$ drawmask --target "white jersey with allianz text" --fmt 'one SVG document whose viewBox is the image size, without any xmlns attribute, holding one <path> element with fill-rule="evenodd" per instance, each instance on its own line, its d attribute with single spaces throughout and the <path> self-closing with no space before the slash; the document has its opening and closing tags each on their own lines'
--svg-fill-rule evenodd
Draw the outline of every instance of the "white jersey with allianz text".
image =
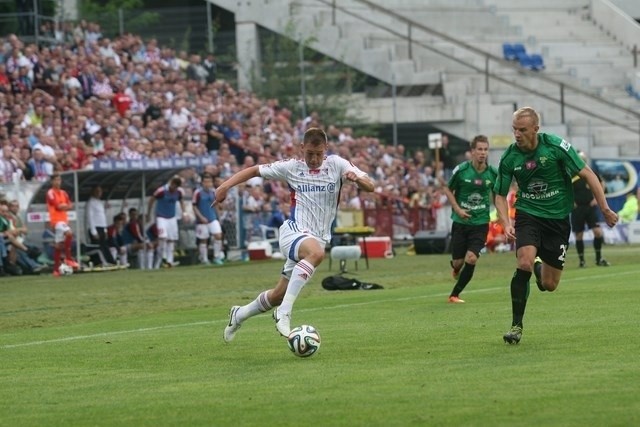
<svg viewBox="0 0 640 427">
<path fill-rule="evenodd" d="M 259 166 L 260 175 L 266 179 L 273 179 L 287 182 L 291 193 L 291 211 L 290 220 L 300 232 L 307 232 L 327 242 L 331 239 L 331 228 L 336 215 L 339 201 L 339 196 L 343 181 L 343 175 L 351 170 L 359 177 L 367 175 L 350 162 L 336 155 L 328 155 L 324 160 L 321 166 L 317 169 L 310 170 L 304 161 L 295 159 L 285 160 Z"/>
</svg>

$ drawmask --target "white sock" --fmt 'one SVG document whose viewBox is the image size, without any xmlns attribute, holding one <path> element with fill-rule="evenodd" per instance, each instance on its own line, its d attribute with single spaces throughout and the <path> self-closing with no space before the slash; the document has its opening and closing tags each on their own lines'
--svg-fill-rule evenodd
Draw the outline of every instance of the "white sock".
<svg viewBox="0 0 640 427">
<path fill-rule="evenodd" d="M 214 239 L 213 244 L 213 249 L 214 259 L 218 259 L 222 260 L 224 258 L 224 254 L 222 248 L 222 240 Z"/>
<path fill-rule="evenodd" d="M 156 269 L 160 268 L 164 255 L 164 250 L 161 250 L 160 245 L 158 245 L 158 247 L 156 249 L 155 256 L 154 269 Z"/>
<path fill-rule="evenodd" d="M 267 291 L 261 292 L 256 299 L 248 304 L 240 307 L 236 313 L 236 319 L 241 323 L 245 320 L 258 314 L 263 313 L 269 311 L 272 307 L 267 297 Z"/>
<path fill-rule="evenodd" d="M 120 254 L 119 258 L 120 262 L 120 265 L 124 265 L 123 266 L 128 264 L 128 255 L 125 250 L 125 252 Z"/>
<path fill-rule="evenodd" d="M 204 263 L 208 262 L 208 247 L 207 243 L 200 243 L 198 246 L 199 250 L 200 260 L 203 264 Z"/>
<path fill-rule="evenodd" d="M 166 249 L 167 243 L 166 239 L 160 239 L 158 242 L 158 253 L 160 254 L 160 258 L 165 259 L 166 259 Z"/>
<path fill-rule="evenodd" d="M 302 289 L 311 278 L 315 271 L 315 267 L 305 260 L 301 260 L 293 269 L 291 278 L 288 284 L 286 292 L 280 307 L 278 308 L 279 312 L 287 313 L 291 313 L 293 305 L 299 294 Z"/>
<path fill-rule="evenodd" d="M 109 247 L 109 249 L 111 256 L 114 260 L 114 261 L 117 260 L 118 256 L 117 249 L 114 247 Z"/>
<path fill-rule="evenodd" d="M 174 260 L 174 253 L 175 243 L 172 241 L 167 241 L 165 251 L 166 255 L 166 259 L 169 264 L 173 264 Z"/>
<path fill-rule="evenodd" d="M 139 250 L 136 252 L 136 256 L 138 261 L 138 268 L 142 270 L 145 269 L 146 261 L 146 254 L 144 250 Z"/>
</svg>

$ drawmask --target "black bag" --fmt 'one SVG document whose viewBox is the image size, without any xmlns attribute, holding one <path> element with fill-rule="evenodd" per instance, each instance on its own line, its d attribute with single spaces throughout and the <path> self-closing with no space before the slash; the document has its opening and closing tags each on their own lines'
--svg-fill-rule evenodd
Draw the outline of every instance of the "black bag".
<svg viewBox="0 0 640 427">
<path fill-rule="evenodd" d="M 373 283 L 368 283 L 357 280 L 358 279 L 344 277 L 340 275 L 336 275 L 332 276 L 328 276 L 322 280 L 322 287 L 327 290 L 356 290 L 358 289 L 365 290 L 384 289 L 381 285 Z"/>
</svg>

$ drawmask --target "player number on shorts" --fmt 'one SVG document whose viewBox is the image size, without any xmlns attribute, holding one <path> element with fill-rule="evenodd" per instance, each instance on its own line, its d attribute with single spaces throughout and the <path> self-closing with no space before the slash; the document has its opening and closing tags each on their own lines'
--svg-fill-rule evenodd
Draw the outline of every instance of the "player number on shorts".
<svg viewBox="0 0 640 427">
<path fill-rule="evenodd" d="M 560 255 L 558 258 L 558 260 L 559 260 L 564 264 L 566 256 L 567 246 L 567 245 L 562 244 L 564 245 L 560 245 L 561 254 Z"/>
</svg>

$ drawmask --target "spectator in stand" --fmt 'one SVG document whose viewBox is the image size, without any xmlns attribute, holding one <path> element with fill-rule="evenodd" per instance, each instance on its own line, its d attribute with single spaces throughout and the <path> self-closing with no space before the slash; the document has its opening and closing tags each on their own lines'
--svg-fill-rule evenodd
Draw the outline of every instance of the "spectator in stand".
<svg viewBox="0 0 640 427">
<path fill-rule="evenodd" d="M 120 81 L 114 85 L 114 93 L 112 99 L 113 106 L 121 117 L 126 117 L 131 105 L 132 99 L 124 92 L 124 86 Z"/>
<path fill-rule="evenodd" d="M 149 122 L 157 120 L 162 118 L 162 100 L 160 96 L 153 96 L 150 103 L 144 112 L 143 118 L 143 122 L 145 127 L 149 124 Z"/>
<path fill-rule="evenodd" d="M 59 268 L 62 262 L 63 255 L 64 255 L 65 263 L 75 269 L 79 269 L 79 264 L 72 258 L 72 252 L 73 234 L 68 224 L 68 211 L 73 210 L 73 205 L 66 191 L 61 188 L 62 183 L 62 179 L 61 175 L 56 173 L 51 176 L 51 187 L 47 192 L 46 199 L 51 227 L 55 230 L 55 236 L 54 263 L 53 272 L 54 276 L 60 276 Z"/>
<path fill-rule="evenodd" d="M 10 93 L 11 91 L 11 83 L 8 75 L 4 63 L 0 63 L 0 92 L 6 94 Z"/>
<path fill-rule="evenodd" d="M 105 105 L 112 102 L 114 95 L 114 91 L 111 85 L 110 81 L 108 77 L 101 69 L 96 72 L 96 77 L 93 83 L 91 91 L 92 91 L 92 95 L 100 99 L 101 100 L 105 101 Z"/>
<path fill-rule="evenodd" d="M 83 99 L 86 100 L 94 95 L 93 90 L 94 84 L 96 80 L 95 75 L 93 71 L 93 67 L 89 64 L 84 64 L 81 69 L 78 79 L 81 85 L 81 94 Z"/>
<path fill-rule="evenodd" d="M 165 112 L 165 117 L 168 122 L 171 129 L 175 131 L 179 134 L 183 133 L 187 127 L 190 120 L 191 113 L 185 108 L 185 104 L 183 100 L 177 99 L 179 100 L 174 101 L 171 109 Z"/>
<path fill-rule="evenodd" d="M 33 180 L 44 182 L 48 181 L 54 172 L 54 165 L 50 161 L 46 160 L 42 148 L 38 147 L 34 147 L 32 153 L 33 157 L 27 162 L 27 166 L 29 170 Z"/>
<path fill-rule="evenodd" d="M 217 72 L 217 66 L 214 55 L 212 53 L 208 53 L 202 64 L 207 73 L 206 82 L 210 84 L 216 82 Z"/>
<path fill-rule="evenodd" d="M 59 88 L 61 76 L 63 72 L 64 68 L 59 64 L 57 58 L 52 58 L 49 63 L 44 70 L 42 75 L 44 84 L 50 88 L 48 89 L 57 94 L 61 94 L 56 90 Z"/>
<path fill-rule="evenodd" d="M 178 240 L 178 221 L 176 209 L 176 204 L 180 204 L 181 212 L 185 213 L 183 199 L 184 191 L 182 187 L 182 179 L 176 176 L 171 179 L 169 183 L 159 187 L 149 199 L 147 213 L 147 222 L 150 222 L 151 217 L 149 217 L 155 203 L 157 205 L 155 211 L 158 235 L 158 245 L 163 267 L 168 268 L 178 265 L 174 260 L 174 254 L 175 244 Z"/>
<path fill-rule="evenodd" d="M 220 113 L 214 112 L 209 112 L 208 119 L 205 125 L 205 130 L 207 133 L 207 139 L 206 144 L 209 154 L 214 155 L 219 151 L 220 145 L 224 138 L 224 127 L 222 123 L 222 117 Z"/>
<path fill-rule="evenodd" d="M 2 147 L 2 156 L 0 159 L 0 183 L 9 183 L 16 182 L 23 179 L 23 171 L 26 167 L 18 155 L 13 152 L 12 146 L 7 144 Z"/>
<path fill-rule="evenodd" d="M 201 57 L 198 55 L 191 55 L 186 71 L 186 75 L 187 79 L 197 81 L 201 83 L 205 83 L 208 77 L 208 72 L 201 63 Z"/>
</svg>

